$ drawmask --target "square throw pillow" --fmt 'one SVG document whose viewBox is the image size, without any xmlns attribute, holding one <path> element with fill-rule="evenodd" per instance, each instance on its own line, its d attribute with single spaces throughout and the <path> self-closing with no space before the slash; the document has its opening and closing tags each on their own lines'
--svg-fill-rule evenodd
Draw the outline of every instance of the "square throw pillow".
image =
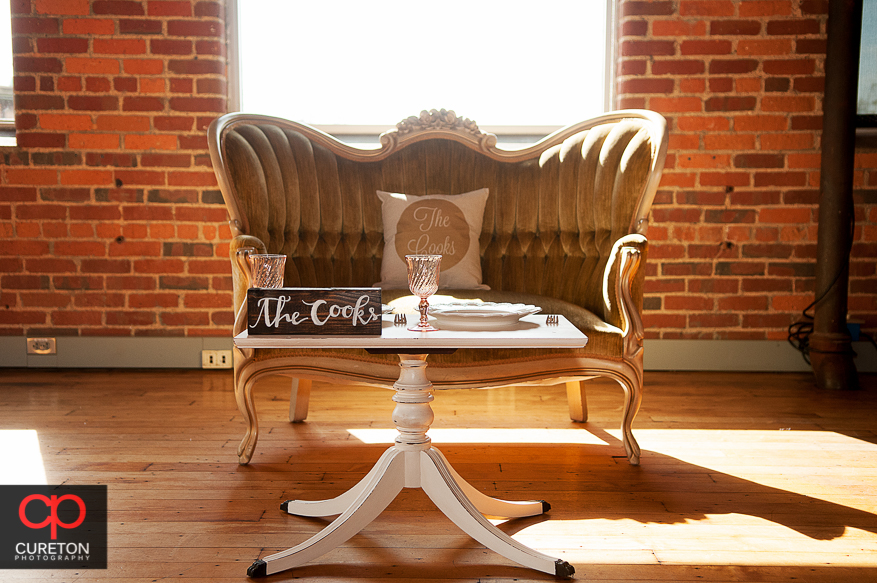
<svg viewBox="0 0 877 583">
<path fill-rule="evenodd" d="M 464 194 L 454 195 L 433 195 L 415 196 L 377 191 L 377 195 L 382 202 L 384 249 L 381 270 L 381 281 L 374 285 L 387 289 L 404 289 L 408 288 L 406 254 L 439 254 L 443 256 L 440 269 L 439 286 L 445 289 L 490 289 L 481 283 L 482 277 L 479 243 L 485 205 L 489 192 L 485 188 Z"/>
</svg>

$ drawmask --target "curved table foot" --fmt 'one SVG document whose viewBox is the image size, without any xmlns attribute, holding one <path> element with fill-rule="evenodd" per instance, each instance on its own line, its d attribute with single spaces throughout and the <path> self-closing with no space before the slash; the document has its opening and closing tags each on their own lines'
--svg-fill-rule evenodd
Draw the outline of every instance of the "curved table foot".
<svg viewBox="0 0 877 583">
<path fill-rule="evenodd" d="M 484 494 L 471 485 L 456 472 L 441 452 L 433 447 L 431 453 L 438 456 L 457 485 L 463 493 L 480 513 L 496 517 L 515 518 L 535 516 L 542 514 L 550 510 L 550 504 L 544 500 L 526 501 L 509 501 L 491 497 Z"/>
<path fill-rule="evenodd" d="M 354 486 L 343 494 L 331 499 L 313 501 L 295 500 L 287 500 L 281 503 L 281 509 L 291 515 L 311 517 L 323 517 L 341 514 L 350 507 L 359 495 L 368 488 L 375 478 L 385 470 L 391 460 L 389 459 L 400 453 L 392 448 L 386 451 L 376 463 L 374 467 Z"/>
<path fill-rule="evenodd" d="M 465 532 L 482 544 L 509 559 L 526 567 L 568 579 L 574 572 L 574 568 L 566 562 L 549 556 L 534 550 L 516 541 L 497 528 L 482 515 L 460 488 L 444 458 L 436 449 L 421 452 L 420 460 L 421 470 L 421 487 L 440 510 Z"/>
<path fill-rule="evenodd" d="M 334 549 L 359 532 L 379 515 L 403 488 L 405 480 L 404 456 L 398 455 L 402 452 L 391 449 L 374 468 L 378 471 L 369 474 L 368 482 L 361 488 L 347 509 L 336 519 L 313 537 L 294 547 L 268 556 L 252 565 L 248 570 L 248 576 L 255 577 L 268 575 L 298 566 L 315 559 Z"/>
</svg>

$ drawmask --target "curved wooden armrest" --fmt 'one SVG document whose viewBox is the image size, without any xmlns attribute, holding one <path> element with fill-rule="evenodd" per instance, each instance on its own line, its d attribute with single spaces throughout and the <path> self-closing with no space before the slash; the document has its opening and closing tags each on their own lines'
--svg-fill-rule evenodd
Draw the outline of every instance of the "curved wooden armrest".
<svg viewBox="0 0 877 583">
<path fill-rule="evenodd" d="M 603 297 L 605 308 L 605 316 L 608 322 L 621 328 L 625 339 L 632 335 L 634 342 L 641 342 L 644 335 L 639 305 L 634 296 L 634 282 L 640 266 L 643 262 L 648 241 L 646 237 L 640 234 L 629 234 L 617 240 L 603 273 Z"/>
</svg>

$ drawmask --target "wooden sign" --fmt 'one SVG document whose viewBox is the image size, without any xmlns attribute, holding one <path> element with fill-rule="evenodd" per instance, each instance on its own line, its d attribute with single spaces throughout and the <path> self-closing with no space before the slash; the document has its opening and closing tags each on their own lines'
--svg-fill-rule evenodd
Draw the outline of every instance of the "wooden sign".
<svg viewBox="0 0 877 583">
<path fill-rule="evenodd" d="M 379 288 L 252 288 L 247 291 L 248 335 L 381 335 L 382 323 L 381 292 Z"/>
</svg>

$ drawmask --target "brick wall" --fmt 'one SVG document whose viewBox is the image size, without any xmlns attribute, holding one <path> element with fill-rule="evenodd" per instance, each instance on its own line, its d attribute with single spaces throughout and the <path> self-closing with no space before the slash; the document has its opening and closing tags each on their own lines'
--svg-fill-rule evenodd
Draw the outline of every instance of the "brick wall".
<svg viewBox="0 0 877 583">
<path fill-rule="evenodd" d="M 650 1 L 627 0 L 619 3 L 620 25 L 617 106 L 658 110 L 671 121 L 670 153 L 648 233 L 651 240 L 647 282 L 646 323 L 650 338 L 784 339 L 788 325 L 800 318 L 801 311 L 813 300 L 818 211 L 821 122 L 828 1 L 810 0 L 704 0 Z M 852 256 L 849 305 L 850 315 L 863 320 L 873 336 L 877 323 L 877 151 L 859 149 L 855 161 L 856 226 Z"/>
<path fill-rule="evenodd" d="M 210 121 L 226 110 L 224 3 L 220 1 L 12 0 L 17 139 L 18 148 L 0 148 L 0 335 L 227 335 L 231 324 L 226 214 L 207 153 L 205 130 Z"/>
<path fill-rule="evenodd" d="M 18 147 L 0 149 L 0 336 L 40 335 L 122 335 L 227 336 L 232 326 L 226 216 L 207 155 L 205 128 L 226 106 L 223 1 L 189 0 L 12 0 Z M 650 338 L 779 339 L 813 297 L 819 175 L 821 107 L 827 3 L 808 0 L 620 1 L 618 107 L 646 107 L 666 114 L 672 131 L 667 169 L 652 216 L 646 321 Z M 877 325 L 877 152 L 861 151 L 856 159 L 856 229 L 849 306 L 873 334 Z"/>
</svg>

